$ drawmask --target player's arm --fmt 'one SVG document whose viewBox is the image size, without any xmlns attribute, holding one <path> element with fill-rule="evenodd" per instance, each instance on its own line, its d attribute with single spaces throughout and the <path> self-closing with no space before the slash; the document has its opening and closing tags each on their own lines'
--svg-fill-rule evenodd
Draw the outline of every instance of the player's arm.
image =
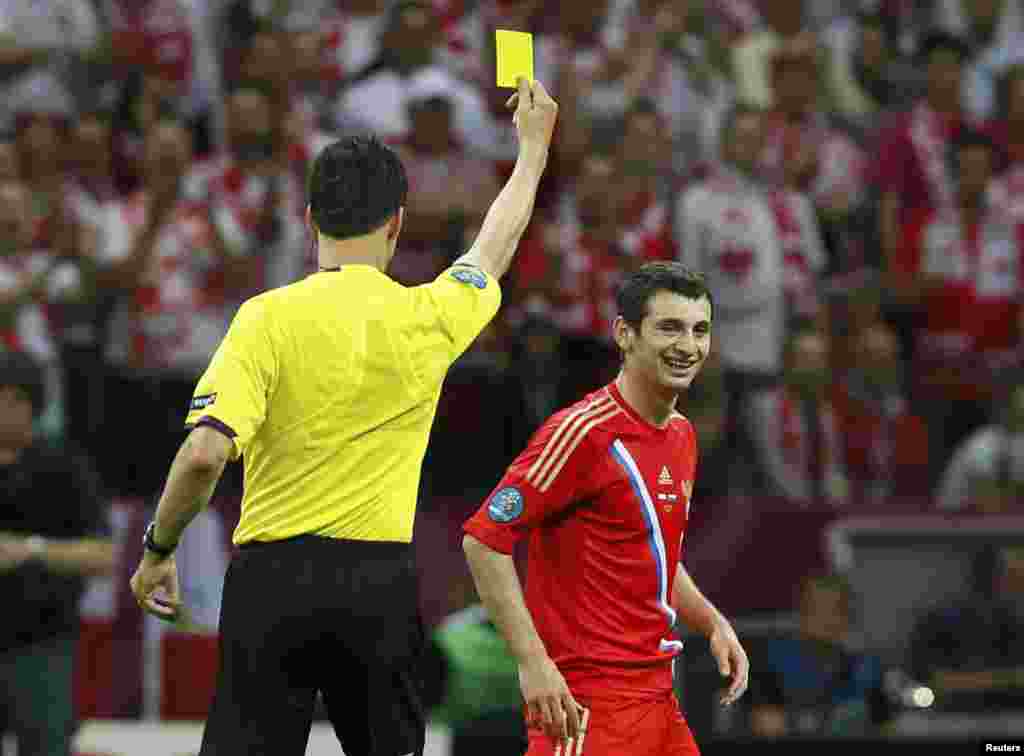
<svg viewBox="0 0 1024 756">
<path fill-rule="evenodd" d="M 512 556 L 493 549 L 467 533 L 462 545 L 481 600 L 517 662 L 523 694 L 532 716 L 536 716 L 549 736 L 559 739 L 576 738 L 579 734 L 582 708 L 574 699 L 563 677 L 548 654 L 526 606 L 521 585 Z"/>
<path fill-rule="evenodd" d="M 594 457 L 587 438 L 588 427 L 603 417 L 601 404 L 560 415 L 547 422 L 531 439 L 525 450 L 514 460 L 498 485 L 484 504 L 465 524 L 464 550 L 480 598 L 518 663 L 522 694 L 531 715 L 553 738 L 573 738 L 579 733 L 581 707 L 574 700 L 563 677 L 550 657 L 529 612 L 512 556 L 516 543 L 531 530 L 563 512 L 574 502 L 583 500 L 592 494 L 589 471 L 593 467 Z"/>
<path fill-rule="evenodd" d="M 711 651 L 717 662 L 722 675 L 730 678 L 730 686 L 721 697 L 721 702 L 727 705 L 733 703 L 742 696 L 748 685 L 749 660 L 732 626 L 716 607 L 704 596 L 681 563 L 677 567 L 672 589 L 672 604 L 679 617 L 688 627 L 709 639 Z"/>
<path fill-rule="evenodd" d="M 500 552 L 483 543 L 472 535 L 466 534 L 463 541 L 463 548 L 480 597 L 495 625 L 501 633 L 518 663 L 524 665 L 547 658 L 547 652 L 525 603 L 521 585 L 512 555 Z"/>
<path fill-rule="evenodd" d="M 519 137 L 519 152 L 512 174 L 487 212 L 478 235 L 470 250 L 456 262 L 475 266 L 500 279 L 508 269 L 520 239 L 532 216 L 536 195 L 547 160 L 558 108 L 541 83 L 537 81 L 530 83 L 523 77 L 518 80 L 518 92 L 510 98 L 509 105 L 516 103 L 515 122 Z"/>
</svg>

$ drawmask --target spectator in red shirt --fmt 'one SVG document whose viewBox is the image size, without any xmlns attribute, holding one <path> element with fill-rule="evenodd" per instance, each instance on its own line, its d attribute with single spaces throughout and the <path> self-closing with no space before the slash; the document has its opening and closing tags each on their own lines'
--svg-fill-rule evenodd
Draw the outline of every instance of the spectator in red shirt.
<svg viewBox="0 0 1024 756">
<path fill-rule="evenodd" d="M 849 503 L 849 484 L 846 472 L 838 419 L 830 400 L 828 388 L 831 381 L 828 356 L 830 346 L 827 334 L 810 323 L 794 325 L 787 339 L 783 382 L 779 387 L 755 392 L 746 404 L 747 426 L 751 433 L 763 482 L 762 494 L 778 496 L 797 508 L 844 507 Z"/>
<path fill-rule="evenodd" d="M 672 166 L 664 159 L 671 149 L 670 136 L 665 122 L 653 101 L 643 98 L 634 102 L 624 116 L 621 136 L 616 153 L 616 160 L 622 194 L 620 217 L 625 231 L 620 242 L 629 256 L 647 261 L 676 259 L 678 249 L 674 240 L 672 210 L 669 203 L 673 184 Z"/>
<path fill-rule="evenodd" d="M 898 254 L 902 229 L 922 212 L 955 204 L 955 179 L 951 176 L 947 158 L 949 146 L 963 127 L 967 118 L 961 104 L 963 68 L 970 51 L 962 40 L 945 33 L 934 33 L 925 39 L 919 56 L 926 70 L 926 88 L 923 98 L 907 113 L 900 115 L 881 138 L 874 161 L 876 172 L 875 179 L 881 193 L 879 227 L 884 258 L 888 262 Z M 900 301 L 898 286 L 893 295 Z"/>
<path fill-rule="evenodd" d="M 405 283 L 414 284 L 431 280 L 462 246 L 462 229 L 482 222 L 489 200 L 499 189 L 493 163 L 465 146 L 456 129 L 460 104 L 447 88 L 448 77 L 429 71 L 415 75 L 406 94 L 410 133 L 397 149 L 408 174 L 409 194 L 403 226 L 406 239 L 424 255 L 436 257 L 435 270 L 425 269 L 412 280 L 399 276 Z M 397 256 L 394 265 L 405 266 L 416 251 L 404 244 L 404 251 Z"/>
<path fill-rule="evenodd" d="M 123 77 L 131 71 L 141 69 L 159 70 L 161 77 L 178 85 L 178 95 L 185 95 L 188 91 L 193 73 L 193 39 L 187 10 L 181 0 L 105 0 L 105 8 L 112 35 L 111 45 L 116 73 Z"/>
<path fill-rule="evenodd" d="M 784 190 L 786 194 L 798 193 L 807 197 L 805 201 L 789 197 L 786 204 L 795 206 L 811 201 L 811 208 L 794 209 L 789 215 L 807 219 L 800 222 L 807 269 L 817 275 L 829 274 L 839 286 L 845 284 L 844 277 L 862 271 L 868 264 L 864 231 L 859 212 L 865 198 L 866 158 L 860 147 L 844 132 L 834 127 L 828 113 L 822 109 L 817 50 L 801 37 L 783 43 L 772 58 L 771 81 L 775 107 L 766 117 L 766 147 L 762 156 L 761 169 L 769 183 Z M 814 297 L 806 288 L 802 299 L 813 301 Z M 813 315 L 806 305 L 803 314 Z"/>
<path fill-rule="evenodd" d="M 98 261 L 97 284 L 117 298 L 108 333 L 106 356 L 110 371 L 105 388 L 104 445 L 123 451 L 101 461 L 105 482 L 117 495 L 150 497 L 158 491 L 165 477 L 164 462 L 180 444 L 180 415 L 188 406 L 197 378 L 224 336 L 239 290 L 249 280 L 238 275 L 247 267 L 245 238 L 232 238 L 219 222 L 212 203 L 186 196 L 185 187 L 191 183 L 193 167 L 190 133 L 182 121 L 164 118 L 151 128 L 146 140 L 144 182 L 139 192 L 107 206 Z M 155 430 L 141 436 L 133 431 L 141 425 Z M 136 443 L 124 445 L 125 433 L 134 435 Z"/>
<path fill-rule="evenodd" d="M 854 367 L 838 382 L 832 397 L 842 439 L 845 464 L 851 485 L 851 498 L 855 505 L 886 511 L 892 504 L 913 507 L 927 494 L 928 434 L 924 421 L 913 412 L 907 392 L 904 367 L 900 358 L 898 338 L 890 326 L 880 320 L 861 330 L 856 339 Z"/>
<path fill-rule="evenodd" d="M 315 262 L 307 259 L 305 226 L 302 222 L 305 209 L 304 193 L 291 169 L 285 136 L 275 125 L 270 96 L 258 85 L 240 85 L 231 92 L 226 101 L 226 150 L 203 166 L 193 188 L 199 201 L 207 197 L 213 202 L 219 224 L 232 227 L 232 235 L 243 240 L 250 253 L 240 258 L 236 291 L 242 293 L 291 283 L 315 269 Z"/>
<path fill-rule="evenodd" d="M 117 194 L 114 176 L 113 151 L 113 139 L 110 116 L 106 113 L 95 111 L 81 115 L 73 125 L 71 135 L 71 152 L 68 166 L 72 174 L 71 182 L 75 205 L 80 215 L 95 224 L 99 221 L 99 208 L 103 204 L 114 199 Z"/>
<path fill-rule="evenodd" d="M 984 422 L 1001 372 L 1017 363 L 1020 340 L 1021 304 L 1024 293 L 1024 271 L 1020 226 L 987 202 L 997 151 L 992 140 L 976 132 L 965 132 L 955 145 L 953 165 L 957 204 L 952 207 L 923 214 L 907 228 L 902 251 L 893 272 L 904 299 L 919 308 L 922 325 L 915 337 L 916 396 L 921 399 L 930 425 L 933 475 L 942 470 L 952 449 L 968 434 Z"/>
<path fill-rule="evenodd" d="M 565 196 L 558 220 L 560 253 L 562 265 L 560 279 L 565 300 L 558 322 L 568 332 L 609 343 L 611 336 L 608 307 L 611 303 L 608 299 L 625 264 L 624 252 L 618 245 L 621 228 L 617 218 L 619 193 L 615 189 L 617 182 L 615 157 L 606 150 L 591 152 L 585 160 L 572 192 Z"/>
<path fill-rule="evenodd" d="M 62 219 L 59 214 L 64 208 L 69 191 L 64 161 L 68 122 L 64 116 L 45 112 L 22 112 L 17 118 L 16 142 L 20 161 L 20 174 L 32 195 L 32 219 L 34 231 L 33 246 L 43 247 L 50 245 Z"/>
</svg>

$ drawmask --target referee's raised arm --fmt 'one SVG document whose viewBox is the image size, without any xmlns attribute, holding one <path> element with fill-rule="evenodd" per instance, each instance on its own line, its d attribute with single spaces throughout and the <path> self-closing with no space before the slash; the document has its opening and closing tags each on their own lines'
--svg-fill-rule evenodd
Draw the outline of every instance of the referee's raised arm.
<svg viewBox="0 0 1024 756">
<path fill-rule="evenodd" d="M 557 115 L 558 106 L 539 81 L 530 82 L 521 76 L 518 80 L 518 91 L 509 98 L 508 105 L 515 108 L 514 122 L 518 133 L 519 149 L 516 163 L 512 174 L 491 206 L 472 248 L 456 262 L 475 266 L 500 279 L 508 269 L 520 239 L 528 224 L 533 210 L 536 194 L 547 160 Z"/>
</svg>

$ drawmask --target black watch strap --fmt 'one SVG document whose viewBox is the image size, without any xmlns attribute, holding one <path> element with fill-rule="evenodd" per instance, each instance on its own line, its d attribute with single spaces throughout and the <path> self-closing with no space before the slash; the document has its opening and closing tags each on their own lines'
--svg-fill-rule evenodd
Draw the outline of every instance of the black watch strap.
<svg viewBox="0 0 1024 756">
<path fill-rule="evenodd" d="M 155 521 L 151 521 L 146 529 L 144 539 L 144 548 L 163 558 L 171 556 L 175 551 L 177 544 L 167 547 L 159 544 L 154 540 L 155 526 Z"/>
</svg>

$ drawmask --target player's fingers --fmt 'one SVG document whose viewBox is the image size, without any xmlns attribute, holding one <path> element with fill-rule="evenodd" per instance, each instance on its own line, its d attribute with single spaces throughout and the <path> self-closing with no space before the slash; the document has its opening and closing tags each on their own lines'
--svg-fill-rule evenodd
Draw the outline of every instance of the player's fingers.
<svg viewBox="0 0 1024 756">
<path fill-rule="evenodd" d="M 546 698 L 540 698 L 535 703 L 537 711 L 537 716 L 536 721 L 540 728 L 545 734 L 551 736 L 553 729 L 553 713 L 550 709 Z"/>
<path fill-rule="evenodd" d="M 741 655 L 736 664 L 736 670 L 735 679 L 732 688 L 733 700 L 740 698 L 747 688 L 749 677 L 749 662 L 746 657 Z"/>
<path fill-rule="evenodd" d="M 532 726 L 542 727 L 542 714 L 538 704 L 535 700 L 527 705 L 528 715 L 528 724 Z"/>
<path fill-rule="evenodd" d="M 728 650 L 719 646 L 714 649 L 714 655 L 717 662 L 720 673 L 724 678 L 730 676 L 731 669 Z"/>
<path fill-rule="evenodd" d="M 518 101 L 519 97 L 518 93 L 513 93 L 508 99 L 505 104 L 506 108 L 514 109 Z"/>
<path fill-rule="evenodd" d="M 566 737 L 572 739 L 576 738 L 580 735 L 581 724 L 580 711 L 581 707 L 576 703 L 571 694 L 564 694 L 561 702 L 561 706 L 564 712 L 566 729 Z"/>
<path fill-rule="evenodd" d="M 559 697 L 552 697 L 549 701 L 552 714 L 552 721 L 553 725 L 552 737 L 562 740 L 568 739 L 567 728 L 567 713 Z"/>
</svg>

